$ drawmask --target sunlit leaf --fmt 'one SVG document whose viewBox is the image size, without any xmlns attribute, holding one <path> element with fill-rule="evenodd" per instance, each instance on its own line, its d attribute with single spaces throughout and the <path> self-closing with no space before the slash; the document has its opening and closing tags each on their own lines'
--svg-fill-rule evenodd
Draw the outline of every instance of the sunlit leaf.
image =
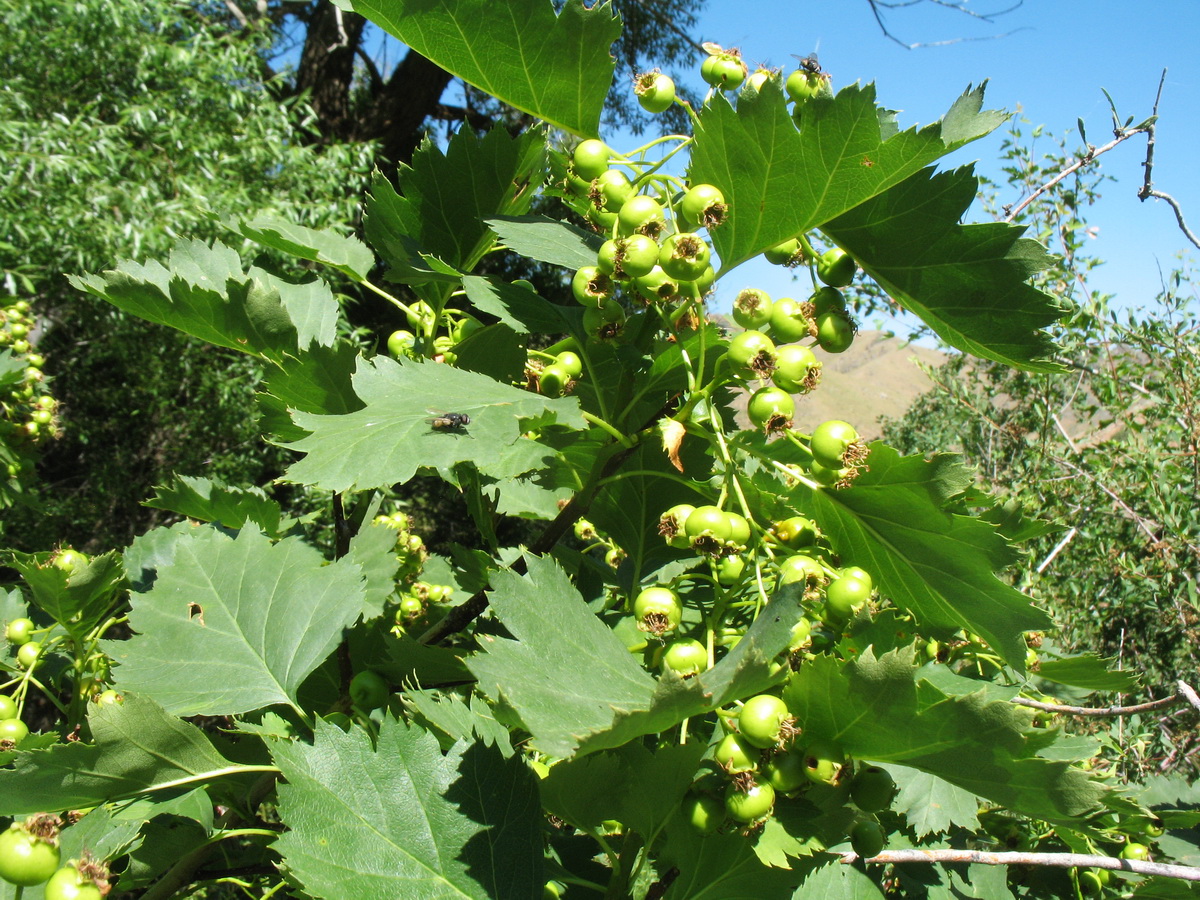
<svg viewBox="0 0 1200 900">
<path fill-rule="evenodd" d="M 72 285 L 151 322 L 166 325 L 213 344 L 275 360 L 315 343 L 324 347 L 333 343 L 338 307 L 327 284 L 320 281 L 290 283 L 254 266 L 244 272 L 238 254 L 218 242 L 210 246 L 200 240 L 181 241 L 171 252 L 166 266 L 156 261 L 140 264 L 127 261 L 100 275 L 70 276 Z"/>
<path fill-rule="evenodd" d="M 319 722 L 314 744 L 277 742 L 271 751 L 287 782 L 279 787 L 279 813 L 288 830 L 275 845 L 287 869 L 309 895 L 334 900 L 364 900 L 387 897 L 439 900 L 458 898 L 534 897 L 542 884 L 542 822 L 535 777 L 519 756 L 505 760 L 499 750 L 479 744 L 459 744 L 444 756 L 432 734 L 387 717 L 381 727 L 376 746 L 359 727 L 347 733 Z"/>
<path fill-rule="evenodd" d="M 892 449 L 876 441 L 870 446 L 869 467 L 847 489 L 813 489 L 802 484 L 792 491 L 796 502 L 813 516 L 832 541 L 844 564 L 860 566 L 870 572 L 882 594 L 917 617 L 918 626 L 956 629 L 960 627 L 983 636 L 1012 666 L 1023 667 L 1026 648 L 1022 633 L 1047 628 L 1051 619 L 994 574 L 1018 561 L 1016 551 L 999 535 L 995 527 L 969 515 L 952 500 L 971 480 L 956 455 L 901 457 Z"/>
<path fill-rule="evenodd" d="M 484 7 L 468 0 L 353 0 L 353 7 L 409 47 L 475 87 L 555 126 L 582 136 L 596 135 L 601 111 L 613 77 L 614 61 L 609 51 L 621 28 L 609 3 L 598 3 L 589 8 L 577 0 L 568 1 L 557 15 L 550 0 L 516 0 Z"/>
<path fill-rule="evenodd" d="M 115 674 L 118 688 L 147 694 L 171 713 L 183 715 L 227 715 L 251 711 L 278 703 L 295 705 L 298 686 L 340 643 L 343 629 L 358 617 L 364 605 L 364 585 L 359 567 L 348 558 L 328 567 L 318 552 L 296 537 L 273 543 L 253 529 L 243 529 L 235 540 L 212 528 L 197 528 L 190 533 L 176 535 L 171 564 L 161 569 L 147 593 L 133 595 L 129 621 L 135 635 L 126 641 L 105 641 L 105 649 L 118 664 Z"/>
<path fill-rule="evenodd" d="M 542 458 L 550 452 L 521 434 L 520 418 L 550 414 L 563 424 L 578 427 L 582 425 L 577 402 L 569 397 L 553 400 L 450 366 L 379 357 L 361 362 L 353 379 L 354 391 L 364 404 L 362 409 L 340 415 L 293 414 L 296 424 L 310 434 L 289 446 L 307 455 L 288 469 L 287 480 L 335 491 L 384 487 L 409 480 L 420 467 L 449 470 L 462 462 L 473 462 L 480 472 L 499 478 L 508 478 L 543 467 Z M 447 413 L 467 414 L 471 421 L 464 427 L 439 427 L 434 420 Z"/>
</svg>

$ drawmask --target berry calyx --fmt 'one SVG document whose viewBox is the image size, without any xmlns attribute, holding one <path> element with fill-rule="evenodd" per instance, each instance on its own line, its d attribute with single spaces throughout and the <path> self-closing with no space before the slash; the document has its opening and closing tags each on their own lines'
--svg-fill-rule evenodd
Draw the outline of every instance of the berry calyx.
<svg viewBox="0 0 1200 900">
<path fill-rule="evenodd" d="M 638 621 L 638 628 L 657 636 L 673 631 L 679 626 L 682 616 L 682 606 L 677 595 L 666 587 L 651 587 L 642 590 L 634 601 L 633 612 Z"/>
<path fill-rule="evenodd" d="M 745 702 L 738 714 L 738 729 L 744 740 L 757 747 L 765 749 L 790 740 L 797 733 L 792 723 L 794 722 L 783 699 L 771 694 L 761 694 L 750 698 Z"/>
<path fill-rule="evenodd" d="M 791 427 L 794 410 L 794 402 L 790 394 L 780 388 L 771 386 L 761 388 L 751 395 L 747 405 L 747 413 L 752 423 L 767 434 L 786 430 Z"/>
<path fill-rule="evenodd" d="M 637 75 L 634 80 L 634 91 L 640 105 L 648 112 L 655 114 L 661 113 L 667 109 L 675 102 L 676 90 L 673 80 L 668 76 L 658 71 Z"/>
<path fill-rule="evenodd" d="M 715 228 L 724 222 L 728 211 L 723 193 L 713 185 L 703 183 L 692 186 L 684 195 L 679 206 L 681 214 L 687 222 L 699 227 Z"/>
<path fill-rule="evenodd" d="M 735 322 L 744 328 L 750 330 L 759 330 L 770 322 L 772 303 L 771 299 L 765 291 L 755 288 L 746 288 L 739 293 L 733 303 L 732 315 Z"/>
<path fill-rule="evenodd" d="M 689 232 L 673 234 L 663 242 L 659 257 L 659 265 L 670 278 L 682 281 L 693 280 L 701 276 L 709 264 L 711 257 L 711 252 L 707 244 L 699 235 Z"/>
</svg>

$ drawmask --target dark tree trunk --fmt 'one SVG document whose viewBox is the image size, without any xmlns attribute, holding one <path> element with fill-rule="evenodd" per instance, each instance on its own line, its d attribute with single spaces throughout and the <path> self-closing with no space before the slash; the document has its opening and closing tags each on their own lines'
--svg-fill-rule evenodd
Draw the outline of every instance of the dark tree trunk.
<svg viewBox="0 0 1200 900">
<path fill-rule="evenodd" d="M 295 83 L 297 92 L 308 91 L 310 104 L 317 117 L 319 131 L 323 139 L 360 141 L 377 140 L 381 145 L 380 158 L 391 164 L 409 160 L 424 134 L 423 123 L 441 113 L 440 100 L 451 78 L 450 74 L 413 51 L 409 52 L 386 80 L 368 62 L 370 99 L 364 104 L 351 107 L 351 90 L 355 73 L 356 51 L 362 38 L 366 20 L 357 14 L 339 11 L 330 0 L 317 0 L 307 13 L 307 31 Z"/>
<path fill-rule="evenodd" d="M 311 11 L 296 80 L 297 92 L 309 91 L 309 102 L 318 119 L 322 136 L 329 139 L 346 140 L 365 139 L 360 132 L 361 125 L 350 106 L 350 90 L 354 74 L 355 58 L 366 20 L 356 13 L 344 12 L 327 0 L 319 0 Z"/>
<path fill-rule="evenodd" d="M 423 135 L 423 123 L 438 112 L 440 100 L 451 78 L 450 74 L 411 49 L 373 99 L 372 108 L 366 124 L 374 132 L 369 136 L 381 140 L 381 155 L 392 163 L 410 160 Z"/>
</svg>

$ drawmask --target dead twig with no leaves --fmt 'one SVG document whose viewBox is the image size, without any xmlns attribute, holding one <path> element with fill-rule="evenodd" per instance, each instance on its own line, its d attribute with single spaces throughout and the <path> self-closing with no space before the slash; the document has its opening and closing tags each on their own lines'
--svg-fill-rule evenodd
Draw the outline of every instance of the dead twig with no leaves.
<svg viewBox="0 0 1200 900">
<path fill-rule="evenodd" d="M 1018 697 L 1011 700 L 1013 704 L 1049 712 L 1088 717 L 1112 717 L 1129 715 L 1166 708 L 1186 703 L 1200 713 L 1200 699 L 1195 690 L 1182 681 L 1178 681 L 1175 695 L 1157 700 L 1130 706 L 1114 706 L 1095 708 L 1055 704 Z"/>
<path fill-rule="evenodd" d="M 951 849 L 939 849 L 925 850 L 903 850 L 885 851 L 865 861 L 874 864 L 924 863 L 969 863 L 989 865 L 1027 865 L 1066 868 L 1096 868 L 1173 878 L 1200 883 L 1200 868 L 1085 854 L 1057 853 L 989 852 Z M 844 864 L 859 860 L 859 856 L 851 852 L 842 854 L 840 861 Z"/>
<path fill-rule="evenodd" d="M 1152 176 L 1153 162 L 1156 138 L 1155 125 L 1159 102 L 1161 98 L 1166 72 L 1165 68 L 1162 73 L 1150 123 L 1147 127 L 1148 138 L 1146 159 L 1144 163 L 1144 182 L 1137 195 L 1142 202 L 1151 197 L 1162 200 L 1169 204 L 1175 214 L 1179 227 L 1187 239 L 1196 247 L 1200 249 L 1200 241 L 1187 225 L 1180 205 L 1172 196 L 1153 187 Z"/>
</svg>

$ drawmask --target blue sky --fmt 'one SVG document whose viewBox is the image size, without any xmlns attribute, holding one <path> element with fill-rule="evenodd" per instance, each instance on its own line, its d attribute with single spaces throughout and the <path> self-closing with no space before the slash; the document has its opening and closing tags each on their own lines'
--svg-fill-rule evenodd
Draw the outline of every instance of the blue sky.
<svg viewBox="0 0 1200 900">
<path fill-rule="evenodd" d="M 792 55 L 817 50 L 836 87 L 857 81 L 876 82 L 880 104 L 899 110 L 901 127 L 937 120 L 968 85 L 987 80 L 987 107 L 1014 111 L 1052 133 L 1069 132 L 1077 145 L 1076 118 L 1083 118 L 1090 143 L 1101 146 L 1112 138 L 1110 110 L 1101 88 L 1108 89 L 1121 113 L 1139 121 L 1150 113 L 1163 67 L 1168 69 L 1160 110 L 1154 172 L 1155 185 L 1181 202 L 1194 232 L 1200 231 L 1200 173 L 1195 160 L 1200 137 L 1200 4 L 1197 0 L 1094 0 L 1084 3 L 1061 0 L 1031 0 L 990 24 L 928 1 L 886 13 L 889 29 L 906 42 L 981 38 L 908 50 L 883 36 L 865 0 L 837 0 L 823 4 L 710 0 L 699 19 L 700 38 L 740 48 L 748 62 L 793 68 Z M 1152 300 L 1159 287 L 1159 269 L 1170 272 L 1180 251 L 1191 250 L 1166 203 L 1136 199 L 1147 142 L 1139 136 L 1099 159 L 1103 171 L 1119 180 L 1105 184 L 1103 199 L 1086 217 L 1100 231 L 1088 251 L 1107 262 L 1093 276 L 1093 287 L 1118 295 L 1120 305 L 1139 306 Z M 998 132 L 944 159 L 942 166 L 979 160 L 978 171 L 997 173 L 1002 135 Z M 722 294 L 734 293 L 752 277 L 772 295 L 791 293 L 785 274 L 768 265 L 733 273 Z M 980 13 L 1002 10 L 1013 3 L 970 0 L 964 6 Z M 975 208 L 968 217 L 982 221 L 984 212 Z"/>
</svg>

